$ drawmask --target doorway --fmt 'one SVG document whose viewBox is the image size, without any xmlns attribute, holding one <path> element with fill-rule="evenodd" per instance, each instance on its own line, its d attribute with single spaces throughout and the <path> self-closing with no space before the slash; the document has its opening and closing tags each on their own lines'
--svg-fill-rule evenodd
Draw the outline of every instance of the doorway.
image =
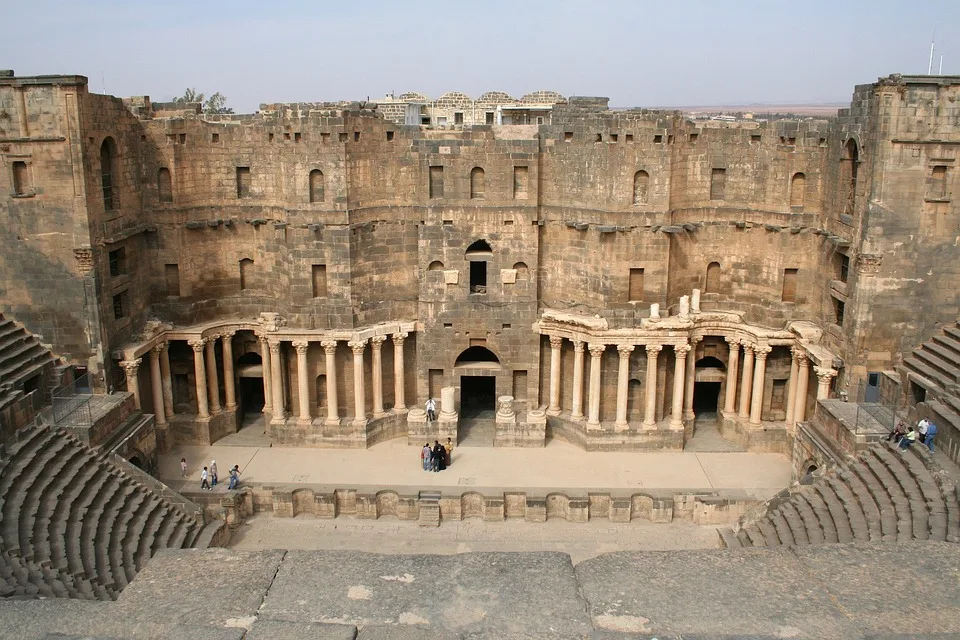
<svg viewBox="0 0 960 640">
<path fill-rule="evenodd" d="M 263 383 L 263 377 L 242 377 L 239 379 L 240 387 L 240 392 L 243 415 L 258 414 L 262 412 L 265 402 Z"/>
<path fill-rule="evenodd" d="M 461 380 L 461 419 L 494 419 L 496 410 L 495 376 L 482 376 L 462 375 Z"/>
<path fill-rule="evenodd" d="M 697 381 L 694 385 L 693 407 L 694 413 L 698 415 L 702 413 L 716 413 L 718 410 L 718 405 L 721 386 L 720 382 Z"/>
</svg>

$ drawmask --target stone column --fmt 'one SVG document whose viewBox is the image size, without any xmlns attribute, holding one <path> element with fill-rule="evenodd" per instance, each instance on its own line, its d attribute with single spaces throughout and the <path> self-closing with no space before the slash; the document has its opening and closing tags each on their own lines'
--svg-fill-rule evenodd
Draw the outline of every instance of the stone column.
<svg viewBox="0 0 960 640">
<path fill-rule="evenodd" d="M 372 360 L 373 390 L 373 417 L 378 418 L 384 416 L 383 401 L 382 376 L 382 360 L 381 353 L 383 344 L 386 340 L 386 336 L 375 336 L 371 338 Z"/>
<path fill-rule="evenodd" d="M 788 385 L 787 397 L 786 414 L 785 419 L 788 426 L 792 426 L 796 400 L 797 380 L 799 368 L 798 361 L 798 347 L 791 347 L 791 367 Z"/>
<path fill-rule="evenodd" d="M 600 415 L 601 371 L 601 357 L 607 345 L 590 343 L 588 347 L 591 356 L 590 375 L 589 393 L 588 398 L 588 412 L 587 429 L 596 429 L 600 428 Z"/>
<path fill-rule="evenodd" d="M 833 377 L 837 375 L 837 371 L 833 369 L 825 367 L 814 367 L 814 371 L 818 379 L 817 400 L 828 399 L 830 391 L 830 382 Z"/>
<path fill-rule="evenodd" d="M 365 392 L 363 369 L 363 355 L 366 344 L 366 340 L 348 341 L 348 346 L 352 349 L 353 355 L 354 399 L 355 403 L 355 415 L 354 422 L 359 423 L 366 423 Z"/>
<path fill-rule="evenodd" d="M 225 401 L 227 410 L 235 410 L 237 405 L 236 402 L 236 383 L 234 371 L 234 367 L 232 347 L 232 339 L 236 331 L 228 331 L 221 334 L 222 342 L 222 351 L 224 371 Z"/>
<path fill-rule="evenodd" d="M 339 425 L 340 421 L 338 413 L 337 385 L 335 355 L 337 347 L 337 340 L 326 340 L 321 342 L 325 353 L 325 369 L 327 405 L 327 413 L 326 424 L 331 425 Z"/>
<path fill-rule="evenodd" d="M 619 356 L 616 417 L 615 430 L 627 430 L 629 427 L 627 419 L 630 354 L 634 351 L 635 345 L 619 345 L 617 349 Z"/>
<path fill-rule="evenodd" d="M 408 335 L 406 332 L 399 332 L 391 335 L 394 346 L 394 389 L 395 401 L 394 410 L 398 412 L 406 411 L 404 382 L 405 378 L 404 363 L 404 355 L 403 351 L 404 341 Z"/>
<path fill-rule="evenodd" d="M 689 345 L 683 345 L 678 345 L 674 347 L 675 357 L 675 364 L 673 393 L 672 400 L 672 410 L 670 424 L 670 429 L 677 430 L 682 430 L 684 426 L 682 413 L 684 396 L 684 389 L 685 383 L 684 378 L 685 370 L 689 369 L 687 361 L 687 355 L 693 348 Z M 691 357 L 689 362 L 693 362 L 695 358 Z"/>
<path fill-rule="evenodd" d="M 285 412 L 282 376 L 282 366 L 280 353 L 281 345 L 281 341 L 277 340 L 268 340 L 269 346 L 271 370 L 271 384 L 273 417 L 272 424 L 284 424 L 286 416 Z"/>
<path fill-rule="evenodd" d="M 133 394 L 135 405 L 137 409 L 141 409 L 141 399 L 139 387 L 138 369 L 142 359 L 140 358 L 128 361 L 122 361 L 119 363 L 125 373 L 127 391 Z"/>
<path fill-rule="evenodd" d="M 571 416 L 572 420 L 581 420 L 584 418 L 583 409 L 583 380 L 584 358 L 584 342 L 576 340 L 573 341 L 575 355 L 574 360 L 572 409 Z"/>
<path fill-rule="evenodd" d="M 272 385 L 272 359 L 267 337 L 260 336 L 259 339 L 261 347 L 262 361 L 262 376 L 264 391 L 264 402 L 263 413 L 272 413 Z"/>
<path fill-rule="evenodd" d="M 152 397 L 154 408 L 156 426 L 167 426 L 163 396 L 161 375 L 160 352 L 165 347 L 157 345 L 153 347 L 150 352 L 150 366 Z"/>
<path fill-rule="evenodd" d="M 741 420 L 747 420 L 749 416 L 754 360 L 753 346 L 744 342 L 743 346 L 744 350 L 740 390 L 740 402 L 738 418 Z"/>
<path fill-rule="evenodd" d="M 292 343 L 297 355 L 297 375 L 299 407 L 299 416 L 298 423 L 303 426 L 311 425 L 311 415 L 309 393 L 309 379 L 307 353 L 309 348 L 309 341 L 303 341 L 295 341 Z"/>
<path fill-rule="evenodd" d="M 215 354 L 216 336 L 211 336 L 206 343 L 206 363 L 208 390 L 208 394 L 211 413 L 219 413 L 221 409 L 219 397 L 219 385 Z"/>
<path fill-rule="evenodd" d="M 724 413 L 733 413 L 736 409 L 735 402 L 736 400 L 737 380 L 739 357 L 739 347 L 740 343 L 737 338 L 727 337 L 726 340 L 729 346 L 727 371 L 726 376 L 725 398 L 724 409 Z"/>
<path fill-rule="evenodd" d="M 799 423 L 805 421 L 805 413 L 809 379 L 809 360 L 806 353 L 797 353 L 798 371 L 795 406 L 794 407 L 794 423 Z"/>
<path fill-rule="evenodd" d="M 169 358 L 169 343 L 165 342 L 159 345 L 160 351 L 160 368 L 162 385 L 163 401 L 163 407 L 165 415 L 168 420 L 174 415 L 174 407 L 172 387 L 172 381 Z"/>
<path fill-rule="evenodd" d="M 703 339 L 699 337 L 689 339 L 692 352 L 689 358 L 686 358 L 684 402 L 684 413 L 683 418 L 687 420 L 692 420 L 696 417 L 693 408 L 695 383 L 696 345 Z"/>
<path fill-rule="evenodd" d="M 662 349 L 662 345 L 653 344 L 649 344 L 645 347 L 647 355 L 647 366 L 645 382 L 645 407 L 643 424 L 645 428 L 654 428 L 656 423 L 656 396 L 657 362 L 658 354 Z"/>
<path fill-rule="evenodd" d="M 773 349 L 769 346 L 758 346 L 755 350 L 755 360 L 753 381 L 752 400 L 749 423 L 753 425 L 759 425 L 761 421 L 762 406 L 764 397 L 765 371 L 765 364 L 767 356 Z"/>
<path fill-rule="evenodd" d="M 553 416 L 561 414 L 560 404 L 561 374 L 561 350 L 563 338 L 558 336 L 549 336 L 549 341 L 551 348 L 550 379 L 550 387 L 549 406 L 546 414 Z"/>
<path fill-rule="evenodd" d="M 208 405 L 206 373 L 204 361 L 204 346 L 206 341 L 203 338 L 191 340 L 188 343 L 194 353 L 195 384 L 198 408 L 198 418 L 205 419 L 210 417 Z"/>
</svg>

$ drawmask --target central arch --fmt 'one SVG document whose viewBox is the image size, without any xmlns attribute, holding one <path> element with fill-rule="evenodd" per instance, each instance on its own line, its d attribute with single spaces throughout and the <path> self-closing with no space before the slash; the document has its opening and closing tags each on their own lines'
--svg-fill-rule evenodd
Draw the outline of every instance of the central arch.
<svg viewBox="0 0 960 640">
<path fill-rule="evenodd" d="M 712 356 L 705 356 L 695 361 L 695 380 L 693 394 L 693 406 L 694 414 L 705 414 L 719 413 L 720 407 L 720 397 L 721 389 L 726 377 L 726 365 L 719 359 Z"/>
<path fill-rule="evenodd" d="M 455 367 L 488 368 L 500 368 L 500 360 L 492 351 L 482 346 L 471 346 L 460 353 L 455 362 Z"/>
<path fill-rule="evenodd" d="M 474 345 L 461 352 L 455 362 L 455 371 L 460 383 L 460 403 L 461 429 L 458 435 L 460 439 L 468 438 L 474 444 L 492 446 L 496 411 L 497 379 L 502 367 L 499 359 L 495 353 L 484 346 Z"/>
</svg>

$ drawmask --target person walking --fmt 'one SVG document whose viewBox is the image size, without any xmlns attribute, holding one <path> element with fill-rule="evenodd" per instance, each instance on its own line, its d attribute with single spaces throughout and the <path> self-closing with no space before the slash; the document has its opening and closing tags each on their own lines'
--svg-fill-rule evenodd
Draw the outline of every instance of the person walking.
<svg viewBox="0 0 960 640">
<path fill-rule="evenodd" d="M 931 454 L 935 453 L 934 452 L 934 442 L 935 436 L 937 432 L 937 427 L 935 423 L 929 420 L 927 427 L 926 439 L 925 443 L 928 447 Z"/>
<path fill-rule="evenodd" d="M 429 443 L 425 443 L 425 444 L 421 451 L 421 461 L 422 467 L 424 471 L 430 471 L 432 463 L 432 452 Z"/>
<path fill-rule="evenodd" d="M 240 474 L 238 464 L 229 470 L 229 479 L 228 490 L 233 490 L 238 488 L 239 482 L 239 476 Z"/>
<path fill-rule="evenodd" d="M 204 489 L 211 490 L 211 487 L 209 483 L 209 475 L 207 467 L 203 467 L 201 475 L 201 490 Z"/>
<path fill-rule="evenodd" d="M 426 405 L 426 409 L 427 419 L 430 423 L 436 420 L 436 405 L 435 401 L 432 397 L 427 399 Z"/>
<path fill-rule="evenodd" d="M 445 466 L 447 467 L 451 466 L 452 462 L 452 457 L 453 453 L 454 445 L 451 438 L 448 438 L 445 449 Z"/>
<path fill-rule="evenodd" d="M 218 483 L 218 473 L 217 464 L 215 459 L 213 459 L 210 466 L 211 486 L 216 486 Z"/>
<path fill-rule="evenodd" d="M 182 475 L 183 478 L 187 477 L 187 463 L 185 458 L 182 458 L 180 464 Z"/>
</svg>

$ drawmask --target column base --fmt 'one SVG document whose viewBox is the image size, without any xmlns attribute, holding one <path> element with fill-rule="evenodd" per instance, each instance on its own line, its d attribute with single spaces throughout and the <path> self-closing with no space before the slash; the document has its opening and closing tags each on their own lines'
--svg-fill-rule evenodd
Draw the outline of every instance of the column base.
<svg viewBox="0 0 960 640">
<path fill-rule="evenodd" d="M 378 412 L 374 411 L 372 415 L 373 419 L 378 419 L 384 417 L 387 413 L 383 411 Z"/>
<path fill-rule="evenodd" d="M 558 406 L 557 408 L 553 408 L 547 409 L 546 414 L 548 416 L 556 416 L 560 415 L 562 411 Z"/>
<path fill-rule="evenodd" d="M 227 404 L 224 408 L 228 411 L 235 411 L 237 407 L 237 403 L 232 403 L 234 404 Z"/>
<path fill-rule="evenodd" d="M 352 425 L 358 427 L 365 427 L 368 421 L 364 415 L 360 417 L 355 417 L 351 422 Z"/>
<path fill-rule="evenodd" d="M 580 415 L 571 415 L 570 419 L 573 421 L 578 422 L 582 422 L 585 418 L 586 417 L 582 414 L 578 414 Z"/>
<path fill-rule="evenodd" d="M 683 420 L 686 421 L 694 420 L 695 418 L 695 414 L 696 413 L 691 410 L 689 411 L 685 411 L 683 414 Z"/>
<path fill-rule="evenodd" d="M 617 432 L 629 431 L 630 427 L 629 422 L 617 422 L 614 426 L 614 431 Z"/>
<path fill-rule="evenodd" d="M 312 418 L 298 418 L 297 422 L 298 426 L 303 427 L 311 427 L 313 423 Z"/>
<path fill-rule="evenodd" d="M 656 422 L 646 423 L 648 422 L 643 422 L 641 425 L 641 430 L 648 431 L 652 431 L 657 429 L 657 425 Z"/>
<path fill-rule="evenodd" d="M 339 426 L 341 423 L 341 419 L 338 417 L 329 417 L 324 420 L 323 424 L 329 426 Z"/>
<path fill-rule="evenodd" d="M 286 416 L 283 414 L 280 414 L 273 416 L 270 422 L 271 425 L 282 425 L 286 424 Z"/>
<path fill-rule="evenodd" d="M 602 426 L 600 422 L 593 423 L 591 422 L 586 422 L 586 429 L 589 431 L 598 431 L 602 430 Z"/>
</svg>

